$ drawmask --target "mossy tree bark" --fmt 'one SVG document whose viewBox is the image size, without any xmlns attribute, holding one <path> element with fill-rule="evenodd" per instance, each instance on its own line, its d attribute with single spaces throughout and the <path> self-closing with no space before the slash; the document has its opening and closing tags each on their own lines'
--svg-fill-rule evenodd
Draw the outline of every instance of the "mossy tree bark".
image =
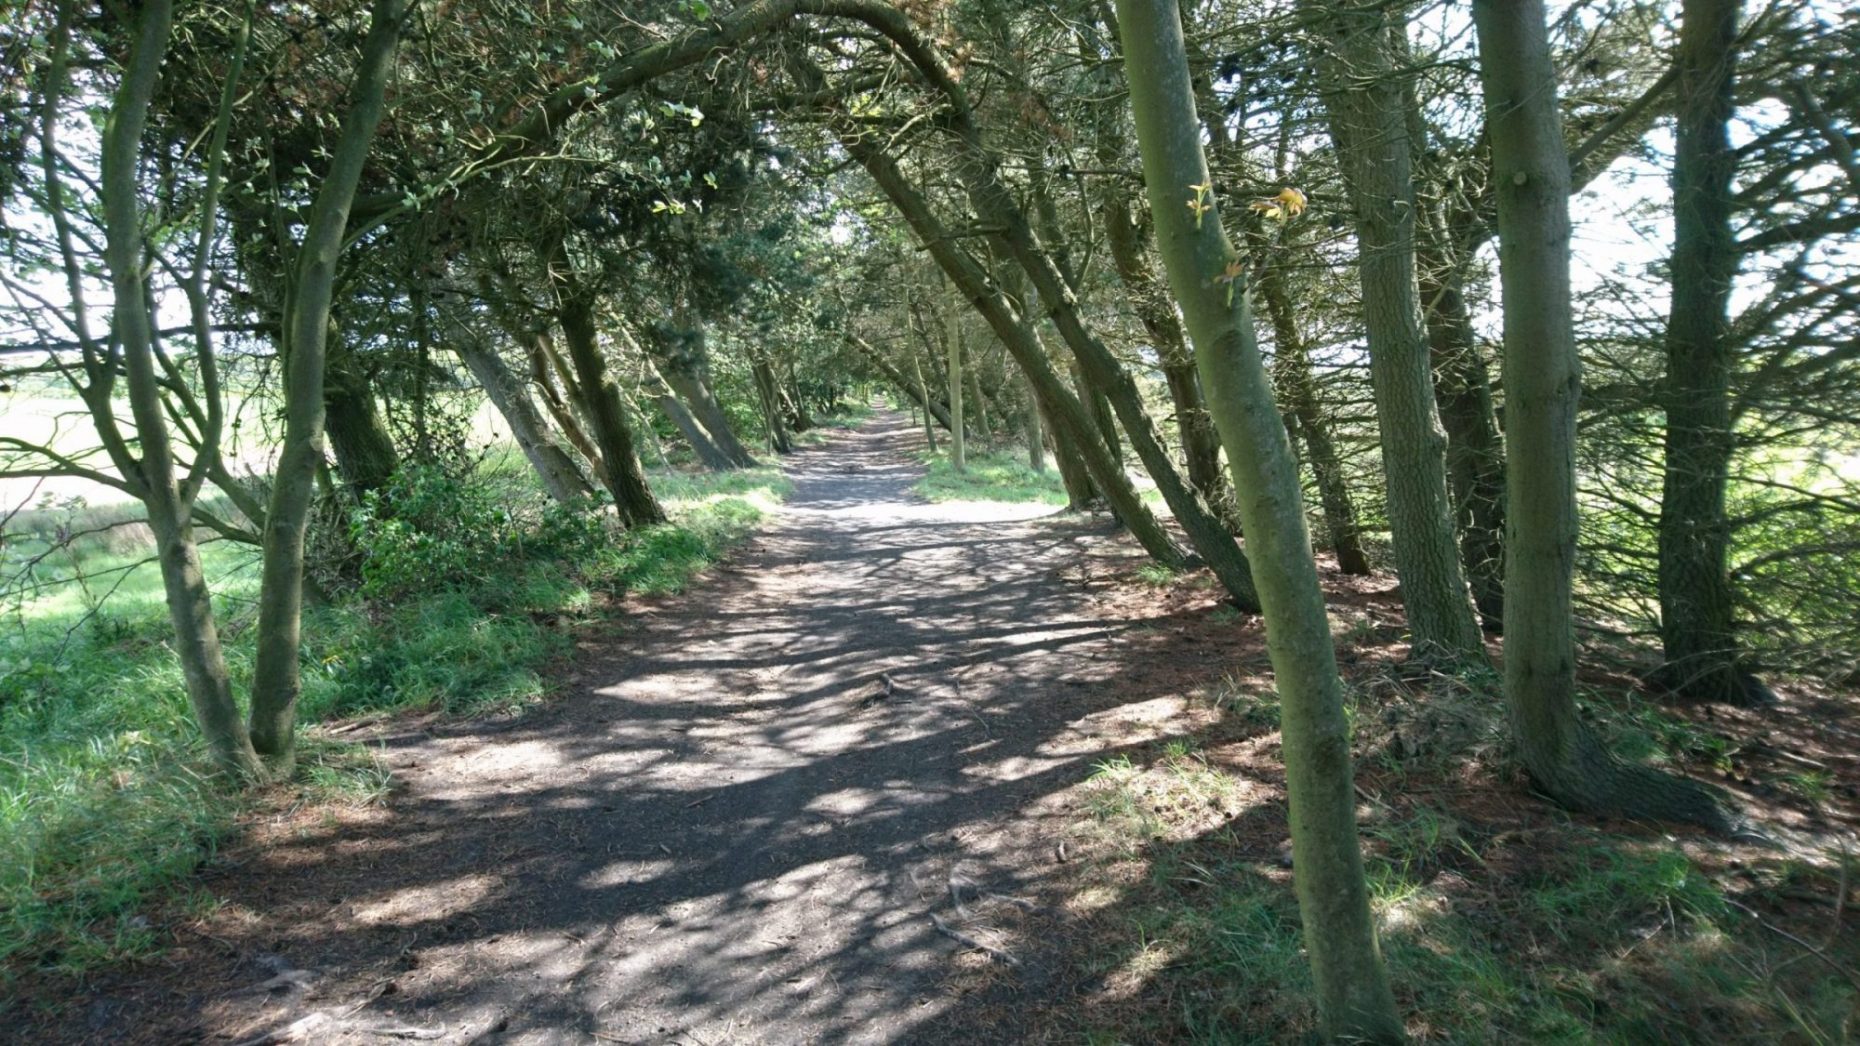
<svg viewBox="0 0 1860 1046">
<path fill-rule="evenodd" d="M 1727 821 L 1710 794 L 1693 783 L 1617 763 L 1580 720 L 1575 702 L 1576 651 L 1571 598 L 1578 525 L 1574 454 L 1580 380 L 1569 284 L 1569 172 L 1557 101 L 1556 82 L 1541 0 L 1475 0 L 1474 11 L 1497 197 L 1503 307 L 1508 517 L 1506 584 L 1505 692 L 1513 728 L 1525 765 L 1537 786 L 1564 806 L 1599 814 L 1688 821 L 1723 830 Z"/>
<path fill-rule="evenodd" d="M 1399 1042 L 1404 1034 L 1380 955 L 1358 845 L 1349 734 L 1326 609 L 1309 540 L 1295 461 L 1260 355 L 1244 288 L 1216 282 L 1237 255 L 1222 229 L 1218 208 L 1196 217 L 1182 205 L 1194 186 L 1209 182 L 1176 0 L 1117 0 L 1140 153 L 1163 260 L 1193 342 L 1208 404 L 1227 453 L 1265 617 L 1269 650 L 1280 700 L 1294 861 L 1294 877 L 1324 1033 L 1333 1040 Z"/>
<path fill-rule="evenodd" d="M 1323 29 L 1316 61 L 1327 115 L 1353 204 L 1363 303 L 1395 559 L 1414 653 L 1422 658 L 1484 659 L 1483 642 L 1462 570 L 1448 499 L 1444 460 L 1445 439 L 1438 416 L 1426 342 L 1422 332 L 1415 271 L 1412 167 L 1401 88 L 1389 36 L 1401 30 L 1399 17 L 1386 5 L 1350 0 L 1338 5 L 1307 0 L 1301 6 Z"/>
<path fill-rule="evenodd" d="M 585 397 L 594 437 L 604 465 L 604 479 L 621 519 L 629 528 L 664 523 L 667 518 L 646 482 L 617 384 L 612 379 L 600 349 L 591 295 L 568 280 L 559 297 L 559 318 L 578 386 Z"/>
<path fill-rule="evenodd" d="M 406 12 L 405 0 L 375 0 L 338 139 L 313 203 L 293 267 L 284 335 L 284 390 L 286 421 L 266 515 L 250 731 L 255 750 L 287 769 L 293 759 L 296 702 L 301 691 L 300 664 L 305 534 L 324 440 L 324 383 L 330 312 L 338 261 L 344 243 L 350 210 L 375 131 L 383 114 L 388 73 Z"/>
<path fill-rule="evenodd" d="M 1739 0 L 1685 0 L 1677 59 L 1676 136 L 1673 183 L 1675 239 L 1671 263 L 1671 309 L 1666 343 L 1664 474 L 1658 531 L 1658 588 L 1664 661 L 1659 678 L 1673 690 L 1695 699 L 1740 704 L 1762 704 L 1771 696 L 1742 663 L 1734 624 L 1734 603 L 1728 568 L 1730 525 L 1724 504 L 1734 443 L 1729 387 L 1736 356 L 1729 323 L 1729 299 L 1739 255 L 1732 225 L 1735 154 L 1730 141 Z"/>
</svg>

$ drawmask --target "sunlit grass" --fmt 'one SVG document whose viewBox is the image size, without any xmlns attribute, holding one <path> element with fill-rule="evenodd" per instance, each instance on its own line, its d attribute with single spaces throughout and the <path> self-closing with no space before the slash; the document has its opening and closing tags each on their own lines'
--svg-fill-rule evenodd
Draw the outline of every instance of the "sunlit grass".
<svg viewBox="0 0 1860 1046">
<path fill-rule="evenodd" d="M 926 476 L 913 487 L 916 493 L 932 502 L 967 501 L 1029 502 L 1062 506 L 1068 502 L 1058 470 L 1049 467 L 1045 472 L 1037 472 L 1028 465 L 1024 456 L 1005 451 L 977 450 L 968 454 L 964 470 L 958 472 L 950 461 L 946 445 L 938 453 L 920 455 L 927 467 Z"/>
</svg>

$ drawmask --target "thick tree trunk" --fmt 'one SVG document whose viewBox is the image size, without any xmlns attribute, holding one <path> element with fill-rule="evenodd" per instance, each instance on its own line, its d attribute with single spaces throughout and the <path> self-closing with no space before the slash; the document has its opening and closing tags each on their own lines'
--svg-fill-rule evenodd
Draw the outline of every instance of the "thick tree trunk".
<svg viewBox="0 0 1860 1046">
<path fill-rule="evenodd" d="M 722 407 L 715 397 L 700 368 L 686 361 L 667 361 L 661 372 L 664 379 L 687 406 L 709 434 L 713 442 L 737 467 L 750 468 L 757 466 L 757 461 L 735 434 Z"/>
<path fill-rule="evenodd" d="M 1566 806 L 1593 813 L 1681 820 L 1722 828 L 1726 820 L 1708 793 L 1689 782 L 1617 764 L 1579 718 L 1575 703 L 1576 651 L 1571 598 L 1578 523 L 1574 454 L 1580 381 L 1569 285 L 1568 168 L 1542 0 L 1474 0 L 1497 200 L 1504 315 L 1508 515 L 1506 594 L 1505 691 L 1522 759 L 1538 787 Z"/>
<path fill-rule="evenodd" d="M 1404 1032 L 1381 960 L 1356 834 L 1355 799 L 1348 725 L 1327 615 L 1306 528 L 1302 494 L 1287 434 L 1272 398 L 1243 289 L 1215 282 L 1237 256 L 1222 229 L 1218 209 L 1195 221 L 1183 205 L 1191 186 L 1209 182 L 1176 0 L 1118 0 L 1117 7 L 1145 177 L 1165 267 L 1192 338 L 1207 400 L 1225 448 L 1248 540 L 1266 623 L 1268 646 L 1280 702 L 1296 888 L 1324 1035 L 1335 1041 L 1400 1042 Z"/>
<path fill-rule="evenodd" d="M 1410 152 L 1399 79 L 1388 35 L 1399 30 L 1385 5 L 1336 7 L 1306 0 L 1301 7 L 1325 28 L 1317 61 L 1326 110 L 1354 206 L 1364 310 L 1395 558 L 1414 653 L 1424 658 L 1484 659 L 1483 642 L 1461 568 L 1447 493 L 1444 460 L 1445 437 L 1440 428 L 1417 297 L 1414 248 L 1414 205 Z"/>
<path fill-rule="evenodd" d="M 1258 289 L 1273 327 L 1276 346 L 1275 366 L 1287 429 L 1305 442 L 1325 521 L 1327 534 L 1342 573 L 1364 577 L 1373 571 L 1362 545 L 1356 512 L 1330 433 L 1329 421 L 1321 412 L 1310 367 L 1309 352 L 1297 322 L 1290 293 L 1279 265 L 1267 263 L 1259 267 Z M 1255 240 L 1254 258 L 1264 258 L 1268 251 L 1262 237 Z"/>
<path fill-rule="evenodd" d="M 310 212 L 304 237 L 298 248 L 285 331 L 284 385 L 286 421 L 266 516 L 250 728 L 254 748 L 286 769 L 294 758 L 295 706 L 301 691 L 300 665 L 305 534 L 324 434 L 324 376 L 329 319 L 336 269 L 347 229 L 349 210 L 383 109 L 386 81 L 406 10 L 402 0 L 375 0 L 341 133 Z"/>
<path fill-rule="evenodd" d="M 329 352 L 323 395 L 327 436 L 340 476 L 357 496 L 384 489 L 400 466 L 399 453 L 381 415 L 369 377 L 353 351 L 339 343 Z"/>
<path fill-rule="evenodd" d="M 1685 0 L 1678 54 L 1676 145 L 1673 178 L 1675 240 L 1671 265 L 1671 312 L 1666 343 L 1664 477 L 1658 533 L 1658 586 L 1664 659 L 1660 677 L 1673 690 L 1699 700 L 1744 704 L 1766 703 L 1770 693 L 1743 665 L 1735 632 L 1733 595 L 1727 567 L 1730 529 L 1724 501 L 1734 444 L 1729 388 L 1736 352 L 1729 328 L 1729 298 L 1738 260 L 1732 221 L 1735 156 L 1727 133 L 1734 110 L 1733 87 L 1739 0 Z"/>
<path fill-rule="evenodd" d="M 620 517 L 629 528 L 664 523 L 667 518 L 645 480 L 618 388 L 608 373 L 599 345 L 591 299 L 571 288 L 561 298 L 560 323 L 579 387 L 586 401 L 595 440 L 601 452 L 606 483 Z"/>
<path fill-rule="evenodd" d="M 494 348 L 475 338 L 463 337 L 454 345 L 458 355 L 478 381 L 493 405 L 509 426 L 513 437 L 536 473 L 546 492 L 559 503 L 568 504 L 590 497 L 594 490 L 568 453 L 556 443 L 545 420 L 537 410 L 526 385 L 505 363 Z"/>
</svg>

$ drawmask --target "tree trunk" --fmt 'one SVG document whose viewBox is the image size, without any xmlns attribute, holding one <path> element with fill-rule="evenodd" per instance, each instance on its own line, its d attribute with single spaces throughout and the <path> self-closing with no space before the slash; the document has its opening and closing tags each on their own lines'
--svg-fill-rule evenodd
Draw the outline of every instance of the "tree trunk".
<svg viewBox="0 0 1860 1046">
<path fill-rule="evenodd" d="M 141 10 L 133 44 L 105 126 L 99 186 L 105 226 L 105 254 L 114 305 L 113 329 L 126 379 L 140 458 L 134 459 L 125 441 L 116 440 L 110 451 L 127 486 L 144 502 L 155 543 L 178 658 L 192 710 L 217 767 L 238 782 L 260 779 L 264 772 L 239 714 L 191 527 L 192 498 L 177 471 L 155 360 L 151 308 L 143 271 L 146 246 L 137 174 L 147 113 L 171 35 L 174 6 L 166 0 L 155 0 Z M 112 372 L 93 379 L 93 387 L 106 388 L 114 379 L 113 366 L 103 363 Z M 105 390 L 93 406 L 108 414 L 108 394 Z"/>
<path fill-rule="evenodd" d="M 1505 463 L 1500 432 L 1495 423 L 1488 371 L 1479 351 L 1464 291 L 1461 263 L 1445 242 L 1448 233 L 1424 221 L 1418 243 L 1417 268 L 1437 404 L 1447 439 L 1445 462 L 1463 569 L 1484 628 L 1495 633 L 1503 631 Z"/>
<path fill-rule="evenodd" d="M 734 467 L 728 457 L 716 446 L 683 403 L 672 392 L 648 357 L 648 394 L 673 423 L 707 468 L 713 471 L 726 471 Z"/>
<path fill-rule="evenodd" d="M 792 454 L 793 448 L 784 420 L 778 382 L 772 367 L 766 359 L 756 358 L 752 364 L 752 376 L 756 386 L 771 449 L 778 454 Z"/>
<path fill-rule="evenodd" d="M 967 425 L 964 409 L 963 378 L 963 348 L 960 328 L 961 302 L 953 299 L 946 320 L 947 381 L 951 419 L 951 447 L 950 462 L 955 471 L 962 472 L 966 470 L 966 431 Z"/>
<path fill-rule="evenodd" d="M 1356 511 L 1331 438 L 1329 422 L 1320 409 L 1310 367 L 1309 354 L 1294 313 L 1292 299 L 1280 265 L 1268 262 L 1258 265 L 1258 289 L 1273 327 L 1277 351 L 1275 359 L 1283 410 L 1288 420 L 1288 431 L 1303 439 L 1306 446 L 1331 546 L 1343 574 L 1366 576 L 1373 572 L 1362 545 Z M 1263 237 L 1254 238 L 1254 258 L 1263 259 L 1269 251 Z M 1281 251 L 1288 246 L 1285 239 L 1280 240 Z"/>
<path fill-rule="evenodd" d="M 295 706 L 301 690 L 300 665 L 305 534 L 324 433 L 324 377 L 329 320 L 337 265 L 347 230 L 348 216 L 376 128 L 383 114 L 386 82 L 405 13 L 403 0 L 375 0 L 340 135 L 311 209 L 295 263 L 285 330 L 284 384 L 286 421 L 266 517 L 250 727 L 254 748 L 286 770 L 294 758 Z"/>
<path fill-rule="evenodd" d="M 384 489 L 400 466 L 399 454 L 380 412 L 370 380 L 354 352 L 339 342 L 329 353 L 323 393 L 326 431 L 339 474 L 357 496 Z"/>
<path fill-rule="evenodd" d="M 1730 527 L 1724 504 L 1734 441 L 1729 392 L 1736 351 L 1729 330 L 1729 298 L 1738 260 L 1732 221 L 1735 157 L 1727 130 L 1734 111 L 1733 87 L 1739 0 L 1687 0 L 1683 4 L 1676 90 L 1676 146 L 1673 176 L 1675 240 L 1671 265 L 1671 313 L 1666 342 L 1664 477 L 1658 532 L 1658 582 L 1664 662 L 1659 677 L 1672 689 L 1694 699 L 1746 705 L 1765 703 L 1770 694 L 1743 666 L 1735 632 L 1733 595 L 1727 568 Z"/>
<path fill-rule="evenodd" d="M 929 408 L 934 402 L 924 377 L 922 367 L 917 355 L 912 353 L 912 363 L 918 388 L 918 399 L 925 407 L 923 414 L 924 431 L 929 452 L 935 454 L 938 450 L 934 427 L 932 423 L 932 412 Z"/>
<path fill-rule="evenodd" d="M 630 528 L 665 523 L 665 515 L 645 480 L 618 388 L 608 373 L 599 345 L 590 297 L 570 286 L 561 298 L 560 321 L 578 385 L 586 400 L 594 437 L 604 464 L 605 481 L 623 523 Z"/>
<path fill-rule="evenodd" d="M 919 192 L 904 177 L 893 159 L 868 141 L 841 127 L 839 138 L 846 151 L 865 168 L 955 286 L 957 292 L 981 314 L 1027 376 L 1055 434 L 1055 444 L 1069 443 L 1098 487 L 1141 546 L 1155 560 L 1176 570 L 1188 566 L 1187 558 L 1140 498 L 1097 434 L 1082 404 L 1066 389 L 1034 331 L 985 272 L 952 238 Z M 804 84 L 819 86 L 824 79 L 817 68 L 797 59 L 790 64 Z"/>
<path fill-rule="evenodd" d="M 1035 399 L 1031 384 L 1023 375 L 1022 386 L 1026 399 L 1022 414 L 1023 424 L 1023 434 L 1027 447 L 1029 468 L 1037 473 L 1044 473 L 1047 469 L 1042 420 Z"/>
<path fill-rule="evenodd" d="M 1145 179 L 1165 267 L 1193 341 L 1207 402 L 1224 445 L 1250 547 L 1279 697 L 1297 893 L 1324 1036 L 1335 1041 L 1400 1042 L 1404 1033 L 1381 959 L 1357 841 L 1349 730 L 1324 601 L 1306 528 L 1302 494 L 1287 434 L 1273 400 L 1243 289 L 1215 282 L 1236 257 L 1215 210 L 1196 220 L 1183 205 L 1191 186 L 1209 183 L 1176 0 L 1116 0 Z"/>
<path fill-rule="evenodd" d="M 925 383 L 915 352 L 911 357 L 916 374 L 915 378 L 907 376 L 875 347 L 857 335 L 847 332 L 845 336 L 852 345 L 881 371 L 892 384 L 909 398 L 932 419 L 947 430 L 949 426 L 949 415 L 945 405 L 935 400 Z"/>
<path fill-rule="evenodd" d="M 1514 732 L 1532 780 L 1560 804 L 1591 813 L 1683 820 L 1723 829 L 1726 820 L 1709 794 L 1693 783 L 1616 763 L 1580 720 L 1575 703 L 1576 651 L 1571 598 L 1578 525 L 1574 454 L 1580 381 L 1569 286 L 1568 168 L 1542 0 L 1474 0 L 1497 201 L 1504 316 L 1508 516 L 1506 595 L 1505 689 Z"/>
<path fill-rule="evenodd" d="M 545 421 L 537 410 L 526 385 L 506 364 L 494 348 L 475 338 L 462 336 L 455 346 L 456 351 L 511 429 L 512 436 L 535 471 L 546 492 L 559 503 L 568 504 L 593 496 L 593 488 L 576 466 L 573 459 L 554 439 Z"/>
<path fill-rule="evenodd" d="M 666 363 L 661 372 L 667 383 L 688 407 L 710 436 L 713 442 L 738 468 L 753 468 L 759 463 L 736 436 L 725 414 L 699 368 L 687 362 L 674 360 Z"/>
<path fill-rule="evenodd" d="M 1414 653 L 1422 658 L 1484 659 L 1483 643 L 1461 568 L 1446 488 L 1444 450 L 1417 298 L 1414 246 L 1414 204 L 1410 153 L 1401 89 L 1388 38 L 1401 29 L 1384 7 L 1334 7 L 1306 0 L 1300 6 L 1326 28 L 1317 62 L 1329 122 L 1354 205 L 1364 312 L 1395 558 Z"/>
</svg>

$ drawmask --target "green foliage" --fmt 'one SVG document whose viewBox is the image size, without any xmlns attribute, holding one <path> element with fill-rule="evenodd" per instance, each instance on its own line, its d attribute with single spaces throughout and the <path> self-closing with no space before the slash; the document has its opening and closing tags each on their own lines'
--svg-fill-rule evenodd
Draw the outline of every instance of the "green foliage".
<svg viewBox="0 0 1860 1046">
<path fill-rule="evenodd" d="M 932 502 L 963 501 L 1036 502 L 1051 505 L 1065 505 L 1067 501 L 1063 483 L 1057 471 L 1036 472 L 1027 465 L 1024 458 L 1005 452 L 974 449 L 968 453 L 966 470 L 957 473 L 944 453 L 920 455 L 927 466 L 926 476 L 912 488 L 916 493 Z"/>
<path fill-rule="evenodd" d="M 230 827 L 242 802 L 210 784 L 178 665 L 166 646 L 169 627 L 159 578 L 140 546 L 115 529 L 83 541 L 40 574 L 50 587 L 18 602 L 18 626 L 0 631 L 0 979 L 25 966 L 74 971 L 154 951 L 162 941 L 154 907 L 206 857 Z M 363 586 L 355 595 L 307 614 L 302 717 L 307 724 L 370 712 L 431 708 L 457 714 L 519 708 L 545 694 L 544 666 L 569 648 L 569 626 L 592 609 L 599 593 L 676 591 L 749 530 L 788 489 L 777 469 L 654 476 L 673 522 L 641 531 L 616 533 L 596 506 L 556 506 L 490 469 L 460 478 L 412 467 L 349 518 L 350 535 L 361 545 Z M 257 580 L 251 550 L 220 543 L 204 547 L 236 690 L 249 684 L 252 653 L 251 613 Z M 387 775 L 365 749 L 333 742 L 310 730 L 301 745 L 297 783 L 314 796 L 363 802 L 386 794 Z M 10 533 L 0 552 L 12 562 L 45 549 L 44 539 Z M 63 516 L 41 522 L 74 529 Z"/>
</svg>

